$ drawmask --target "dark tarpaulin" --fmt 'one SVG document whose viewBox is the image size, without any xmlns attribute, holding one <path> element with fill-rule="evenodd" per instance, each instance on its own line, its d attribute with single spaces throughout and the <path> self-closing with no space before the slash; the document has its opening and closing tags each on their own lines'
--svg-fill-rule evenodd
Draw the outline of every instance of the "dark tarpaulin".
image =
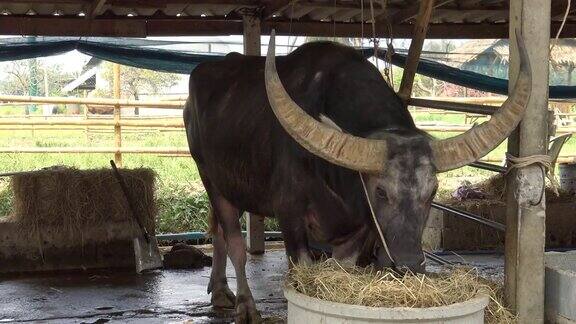
<svg viewBox="0 0 576 324">
<path fill-rule="evenodd" d="M 89 38 L 43 37 L 25 37 L 0 39 L 0 61 L 8 61 L 56 55 L 75 50 L 87 55 L 112 62 L 135 67 L 171 73 L 189 74 L 201 62 L 216 61 L 223 59 L 224 55 L 202 54 L 164 49 L 156 47 L 180 44 L 190 44 L 189 42 L 171 41 L 163 41 L 127 38 Z M 416 73 L 443 81 L 470 88 L 504 95 L 508 93 L 508 80 L 496 78 L 473 72 L 459 69 L 426 59 L 421 59 Z M 576 86 L 549 86 L 549 92 L 550 98 L 557 99 L 576 98 Z M 405 66 L 407 55 L 396 53 L 392 57 L 392 64 L 401 67 Z M 373 49 L 363 49 L 358 51 L 365 57 L 371 57 L 374 53 Z M 378 57 L 382 59 L 386 58 L 386 50 L 378 51 Z"/>
<path fill-rule="evenodd" d="M 161 41 L 134 39 L 80 38 L 46 37 L 28 37 L 24 38 L 16 38 L 0 39 L 0 61 L 8 61 L 34 58 L 62 54 L 74 50 L 93 57 L 125 65 L 164 72 L 173 73 L 188 74 L 200 63 L 209 61 L 222 60 L 222 55 L 199 54 L 155 48 L 151 46 L 162 46 L 180 44 L 186 44 L 186 42 Z"/>
</svg>

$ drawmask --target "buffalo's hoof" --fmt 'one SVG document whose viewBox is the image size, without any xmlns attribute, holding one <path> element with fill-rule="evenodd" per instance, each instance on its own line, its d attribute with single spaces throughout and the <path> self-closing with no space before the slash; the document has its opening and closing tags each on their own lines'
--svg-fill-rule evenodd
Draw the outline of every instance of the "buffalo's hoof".
<svg viewBox="0 0 576 324">
<path fill-rule="evenodd" d="M 240 301 L 241 298 L 239 298 L 236 308 L 235 324 L 258 324 L 262 323 L 262 319 L 258 311 L 255 306 L 253 299 L 248 300 Z"/>
<path fill-rule="evenodd" d="M 225 287 L 212 291 L 211 302 L 212 306 L 216 308 L 223 309 L 234 309 L 235 303 L 236 298 L 232 291 L 226 285 Z"/>
</svg>

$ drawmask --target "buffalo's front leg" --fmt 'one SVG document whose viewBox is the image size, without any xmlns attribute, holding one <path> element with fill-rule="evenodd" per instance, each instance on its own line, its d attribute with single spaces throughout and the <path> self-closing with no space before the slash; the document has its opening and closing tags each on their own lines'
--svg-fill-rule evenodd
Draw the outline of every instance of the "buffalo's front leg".
<svg viewBox="0 0 576 324">
<path fill-rule="evenodd" d="M 234 308 L 236 298 L 229 288 L 226 276 L 226 265 L 227 257 L 226 244 L 223 233 L 223 229 L 217 224 L 217 219 L 213 219 L 214 224 L 213 235 L 213 247 L 212 270 L 210 280 L 208 287 L 208 293 L 212 293 L 211 300 L 212 305 L 217 308 Z M 212 214 L 211 216 L 215 218 Z"/>
<path fill-rule="evenodd" d="M 245 269 L 246 259 L 246 244 L 241 232 L 241 228 L 239 220 L 239 210 L 221 196 L 214 199 L 214 207 L 217 212 L 218 223 L 223 231 L 223 236 L 226 243 L 226 249 L 235 269 L 237 284 L 236 313 L 236 323 L 258 323 L 262 321 L 257 310 L 247 281 Z"/>
<path fill-rule="evenodd" d="M 366 226 L 363 226 L 356 231 L 351 233 L 350 235 L 333 246 L 333 250 L 332 257 L 344 265 L 349 266 L 355 266 L 360 256 L 364 256 L 365 252 L 369 246 L 373 245 L 373 240 L 371 240 L 370 232 Z"/>
</svg>

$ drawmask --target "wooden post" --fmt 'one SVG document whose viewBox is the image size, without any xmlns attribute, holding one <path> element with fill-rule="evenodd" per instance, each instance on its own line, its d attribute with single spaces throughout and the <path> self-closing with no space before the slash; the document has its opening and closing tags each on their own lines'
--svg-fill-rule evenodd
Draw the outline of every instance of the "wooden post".
<svg viewBox="0 0 576 324">
<path fill-rule="evenodd" d="M 90 130 L 89 129 L 89 125 L 86 125 L 84 132 L 85 131 L 86 142 L 89 144 L 90 144 L 90 138 L 89 134 Z M 84 109 L 83 116 L 84 114 L 84 119 L 88 124 L 88 106 L 86 105 L 84 105 Z"/>
<path fill-rule="evenodd" d="M 88 124 L 85 128 L 85 135 L 87 144 L 90 144 L 89 128 Z M 84 120 L 88 121 L 88 105 L 84 105 L 84 109 L 83 113 L 84 117 Z M 83 97 L 86 98 L 88 94 L 86 89 L 83 92 Z"/>
<path fill-rule="evenodd" d="M 545 198 L 544 193 L 545 179 L 539 166 L 533 165 L 512 171 L 507 176 L 507 212 L 505 246 L 505 291 L 508 305 L 517 311 L 519 323 L 544 323 L 544 258 L 545 236 Z M 510 51 L 509 90 L 512 88 L 518 73 L 518 52 L 514 38 L 515 30 L 519 30 L 525 42 L 531 63 L 533 88 L 526 113 L 518 128 L 510 137 L 508 143 L 508 152 L 515 156 L 523 157 L 541 154 L 546 154 L 548 142 L 547 108 L 548 104 L 549 57 L 551 0 L 510 0 Z"/>
<path fill-rule="evenodd" d="M 407 59 L 398 93 L 401 99 L 405 102 L 411 97 L 412 88 L 424 41 L 426 37 L 429 22 L 434 6 L 434 0 L 422 0 L 414 29 L 412 39 L 410 45 Z"/>
<path fill-rule="evenodd" d="M 121 128 L 120 122 L 121 118 L 121 106 L 117 103 L 114 107 L 114 120 L 115 124 L 114 128 L 115 140 L 115 146 L 118 150 L 115 154 L 114 158 L 115 162 L 118 167 L 122 167 L 122 155 L 120 151 L 121 145 L 122 145 Z M 120 65 L 115 63 L 113 65 L 113 77 L 114 99 L 120 99 L 121 93 L 120 70 Z"/>
<path fill-rule="evenodd" d="M 247 9 L 243 11 L 243 32 L 244 54 L 247 55 L 261 55 L 261 31 L 259 11 L 251 11 Z M 247 213 L 246 219 L 247 231 L 247 249 L 250 254 L 261 254 L 265 252 L 265 235 L 264 218 L 263 216 Z"/>
</svg>

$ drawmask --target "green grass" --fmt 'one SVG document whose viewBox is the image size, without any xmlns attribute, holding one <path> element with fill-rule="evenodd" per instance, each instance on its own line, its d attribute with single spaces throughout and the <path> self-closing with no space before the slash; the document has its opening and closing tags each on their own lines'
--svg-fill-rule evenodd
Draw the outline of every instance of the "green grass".
<svg viewBox="0 0 576 324">
<path fill-rule="evenodd" d="M 123 154 L 124 167 L 130 168 L 143 167 L 152 167 L 158 173 L 157 194 L 157 201 L 159 209 L 159 216 L 157 221 L 158 229 L 160 233 L 191 231 L 204 231 L 209 227 L 207 218 L 209 203 L 201 184 L 196 166 L 191 157 L 164 157 L 152 154 Z M 92 134 L 88 137 L 83 131 L 0 131 L 0 147 L 32 147 L 113 146 L 114 140 L 112 133 Z M 0 172 L 33 170 L 55 165 L 65 165 L 80 168 L 110 168 L 109 162 L 114 154 L 0 154 Z M 187 147 L 185 132 L 158 132 L 156 133 L 124 133 L 123 138 L 123 147 Z M 490 172 L 469 167 L 465 167 L 439 175 L 440 189 L 438 195 L 444 196 L 448 195 L 465 180 L 473 182 L 479 181 L 494 174 Z M 414 117 L 417 122 L 435 121 L 450 124 L 462 124 L 465 118 L 460 115 L 423 114 L 418 112 Z M 0 215 L 10 214 L 12 196 L 7 178 L 0 178 Z M 564 147 L 562 154 L 573 154 L 576 150 L 576 139 L 572 139 Z M 504 155 L 507 143 L 503 143 L 489 155 L 502 159 Z M 275 220 L 266 220 L 266 230 L 277 230 L 278 226 Z M 436 133 L 431 134 L 437 138 L 443 138 L 456 135 L 456 133 Z"/>
<path fill-rule="evenodd" d="M 208 219 L 209 201 L 200 181 L 197 169 L 192 157 L 165 157 L 152 154 L 123 154 L 123 166 L 127 168 L 152 167 L 157 173 L 157 202 L 159 213 L 157 220 L 157 227 L 159 233 L 172 233 L 190 231 L 204 231 L 208 229 Z M 91 134 L 88 139 L 83 131 L 34 131 L 0 131 L 0 147 L 81 147 L 113 146 L 114 141 L 113 134 Z M 34 170 L 55 165 L 65 165 L 83 169 L 90 168 L 109 168 L 113 154 L 0 154 L 0 172 Z M 123 146 L 130 147 L 187 147 L 185 132 L 136 133 L 123 134 Z M 12 194 L 7 178 L 0 178 L 0 216 L 10 214 Z M 266 230 L 278 230 L 278 225 L 274 219 L 266 219 Z"/>
</svg>

